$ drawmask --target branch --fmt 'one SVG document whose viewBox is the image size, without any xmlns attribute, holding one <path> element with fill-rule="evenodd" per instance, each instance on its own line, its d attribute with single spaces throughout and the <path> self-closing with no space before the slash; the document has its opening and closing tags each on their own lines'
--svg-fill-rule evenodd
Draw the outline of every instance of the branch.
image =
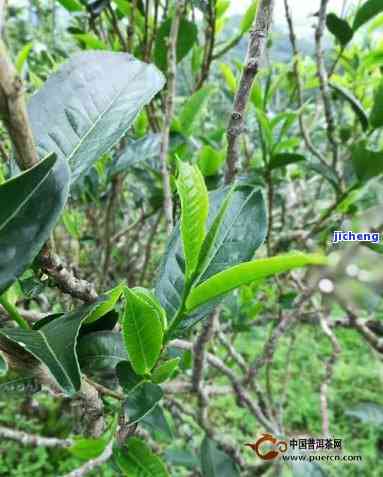
<svg viewBox="0 0 383 477">
<path fill-rule="evenodd" d="M 303 111 L 304 101 L 302 80 L 299 69 L 299 54 L 293 22 L 288 0 L 284 0 L 285 12 L 287 22 L 289 30 L 289 36 L 294 56 L 293 65 L 293 71 L 296 79 L 298 98 L 298 104 L 300 109 L 298 118 L 301 133 L 307 148 L 320 162 L 326 164 L 325 158 L 312 142 L 303 119 Z"/>
<path fill-rule="evenodd" d="M 215 35 L 216 13 L 215 1 L 209 0 L 207 7 L 207 23 L 205 33 L 205 37 L 204 54 L 201 71 L 197 82 L 195 86 L 194 91 L 196 91 L 202 87 L 209 75 L 211 64 L 213 60 L 213 53 L 215 41 Z"/>
<path fill-rule="evenodd" d="M 65 475 L 64 477 L 82 477 L 86 475 L 93 470 L 102 465 L 112 456 L 113 450 L 113 440 L 107 446 L 100 456 L 97 457 L 88 461 L 82 466 Z"/>
<path fill-rule="evenodd" d="M 11 429 L 0 425 L 0 437 L 16 441 L 24 445 L 29 445 L 35 447 L 63 448 L 67 448 L 73 445 L 73 441 L 69 439 L 63 439 L 43 437 L 35 434 L 30 434 L 22 431 Z"/>
<path fill-rule="evenodd" d="M 323 37 L 325 25 L 327 7 L 329 0 L 321 0 L 318 23 L 315 34 L 316 46 L 316 55 L 318 74 L 322 99 L 324 107 L 324 110 L 327 127 L 327 134 L 330 145 L 332 149 L 333 157 L 332 165 L 336 168 L 338 161 L 338 145 L 335 136 L 335 124 L 333 111 L 331 101 L 331 94 L 328 83 L 328 76 L 325 64 L 323 45 Z"/>
<path fill-rule="evenodd" d="M 332 352 L 330 357 L 326 360 L 325 365 L 325 376 L 323 381 L 320 386 L 320 397 L 322 417 L 322 432 L 323 436 L 330 436 L 329 422 L 328 401 L 328 388 L 332 378 L 334 366 L 336 362 L 337 358 L 341 351 L 341 348 L 338 341 L 330 327 L 328 318 L 321 317 L 320 323 L 324 333 L 329 339 L 332 345 Z"/>
<path fill-rule="evenodd" d="M 39 261 L 40 266 L 45 273 L 55 280 L 56 284 L 63 292 L 88 303 L 94 302 L 97 298 L 97 294 L 95 290 L 94 285 L 87 281 L 82 279 L 78 279 L 74 274 L 65 267 L 60 257 L 53 253 L 47 248 L 40 254 Z"/>
<path fill-rule="evenodd" d="M 23 86 L 21 80 L 17 74 L 16 70 L 9 58 L 4 42 L 0 39 L 0 116 L 3 121 L 15 148 L 16 152 L 16 159 L 19 166 L 22 170 L 28 169 L 38 162 L 38 158 L 28 117 L 25 102 Z"/>
<path fill-rule="evenodd" d="M 168 40 L 168 53 L 167 57 L 168 67 L 168 72 L 167 74 L 168 80 L 165 107 L 165 115 L 162 133 L 162 140 L 160 150 L 160 157 L 161 171 L 163 183 L 164 195 L 164 210 L 167 228 L 167 233 L 170 234 L 173 228 L 173 206 L 170 182 L 170 176 L 167 161 L 171 121 L 173 113 L 174 103 L 174 98 L 176 94 L 176 50 L 180 21 L 183 10 L 183 0 L 178 0 L 176 4 L 175 12 L 173 17 L 170 34 Z"/>
<path fill-rule="evenodd" d="M 274 0 L 262 0 L 258 12 L 256 19 L 250 34 L 250 38 L 245 63 L 237 92 L 235 96 L 232 112 L 227 131 L 228 148 L 227 149 L 227 169 L 225 179 L 226 184 L 232 182 L 236 174 L 239 160 L 239 138 L 243 131 L 245 111 L 249 98 L 254 79 L 259 70 L 260 63 L 266 44 L 269 31 L 271 26 Z"/>
</svg>

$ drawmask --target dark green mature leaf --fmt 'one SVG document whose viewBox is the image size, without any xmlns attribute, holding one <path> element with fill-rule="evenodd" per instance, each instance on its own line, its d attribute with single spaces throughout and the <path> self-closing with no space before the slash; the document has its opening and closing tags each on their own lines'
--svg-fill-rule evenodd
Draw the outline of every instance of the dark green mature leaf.
<svg viewBox="0 0 383 477">
<path fill-rule="evenodd" d="M 269 165 L 269 169 L 272 170 L 279 168 L 284 167 L 290 164 L 306 160 L 304 156 L 300 154 L 290 153 L 279 153 L 281 154 L 277 154 L 273 155 L 270 161 Z"/>
<path fill-rule="evenodd" d="M 68 195 L 70 176 L 69 170 L 65 160 L 58 159 L 52 154 L 31 169 L 7 181 L 0 186 L 0 204 L 7 204 L 0 208 L 0 294 L 7 288 L 23 273 L 40 251 L 42 247 L 49 237 L 65 205 Z"/>
<path fill-rule="evenodd" d="M 208 195 L 207 189 L 201 172 L 196 165 L 193 166 L 185 162 L 178 161 L 178 171 L 177 188 L 181 203 L 181 217 L 180 226 L 184 252 L 186 268 L 185 272 L 186 280 L 190 279 L 197 269 L 202 244 L 206 234 L 206 224 L 209 206 Z"/>
<path fill-rule="evenodd" d="M 369 425 L 382 426 L 383 424 L 383 405 L 372 402 L 366 402 L 364 403 L 360 403 L 352 408 L 346 411 L 345 415 L 349 416 L 354 417 Z"/>
<path fill-rule="evenodd" d="M 86 322 L 81 328 L 79 334 L 79 339 L 86 334 L 92 333 L 100 331 L 106 331 L 113 330 L 119 320 L 119 314 L 116 310 L 111 310 L 105 314 L 96 321 L 94 321 L 88 324 Z"/>
<path fill-rule="evenodd" d="M 357 116 L 362 126 L 363 130 L 367 130 L 369 126 L 369 121 L 368 116 L 362 105 L 358 100 L 351 92 L 344 88 L 340 86 L 330 82 L 330 85 L 342 98 L 348 102 Z"/>
<path fill-rule="evenodd" d="M 94 371 L 114 369 L 119 362 L 127 360 L 128 356 L 124 344 L 122 335 L 119 333 L 111 331 L 97 331 L 99 332 L 90 333 L 79 339 L 77 349 L 78 358 L 82 369 L 89 371 Z"/>
<path fill-rule="evenodd" d="M 152 159 L 158 156 L 161 142 L 161 134 L 157 134 L 151 133 L 136 141 L 127 144 L 126 146 L 118 157 L 112 168 L 112 174 L 115 175 L 124 172 L 132 167 L 149 159 Z"/>
<path fill-rule="evenodd" d="M 180 466 L 195 470 L 200 468 L 200 461 L 190 449 L 185 450 L 181 448 L 168 448 L 165 452 L 165 458 L 168 463 L 175 466 Z"/>
<path fill-rule="evenodd" d="M 176 55 L 177 64 L 189 53 L 189 52 L 198 39 L 198 30 L 196 24 L 189 21 L 183 17 L 180 22 L 177 40 Z M 169 37 L 172 22 L 172 18 L 167 18 L 160 26 L 157 32 L 154 54 L 154 60 L 159 69 L 163 71 L 167 71 L 167 62 L 168 46 L 167 42 Z"/>
<path fill-rule="evenodd" d="M 205 437 L 201 445 L 201 455 L 202 475 L 205 477 L 239 477 L 240 474 L 231 458 L 226 454 L 218 449 L 214 442 L 206 436 Z"/>
<path fill-rule="evenodd" d="M 133 388 L 129 393 L 124 403 L 124 412 L 126 417 L 131 425 L 139 421 L 154 409 L 154 408 L 163 397 L 163 391 L 159 385 L 148 382 L 144 382 Z"/>
<path fill-rule="evenodd" d="M 383 127 L 383 106 L 382 108 L 383 100 L 383 81 L 382 79 L 377 90 L 375 94 L 374 103 L 374 105 L 370 115 L 370 122 L 372 127 L 376 129 L 377 128 Z"/>
<path fill-rule="evenodd" d="M 124 393 L 128 393 L 134 389 L 138 384 L 142 383 L 143 379 L 142 376 L 137 375 L 134 371 L 131 365 L 128 361 L 122 361 L 117 364 L 116 369 L 116 373 L 120 384 L 123 389 Z"/>
<path fill-rule="evenodd" d="M 355 145 L 352 149 L 352 162 L 354 170 L 357 176 L 360 181 L 366 181 L 383 173 L 383 151 L 376 152 L 367 149 L 364 142 Z"/>
<path fill-rule="evenodd" d="M 355 31 L 370 20 L 375 16 L 381 12 L 383 12 L 383 2 L 380 0 L 367 0 L 358 10 L 355 17 L 353 25 L 353 30 Z"/>
<path fill-rule="evenodd" d="M 156 363 L 160 354 L 163 340 L 163 332 L 162 319 L 157 307 L 130 289 L 124 290 L 125 298 L 125 309 L 123 314 L 122 323 L 123 334 L 126 347 L 130 362 L 135 372 L 140 375 L 144 375 L 149 373 Z"/>
<path fill-rule="evenodd" d="M 205 280 L 216 273 L 239 263 L 250 260 L 259 246 L 263 243 L 266 235 L 266 212 L 265 203 L 261 192 L 252 186 L 240 185 L 233 191 L 221 224 L 218 231 L 214 246 L 211 250 L 205 262 L 204 273 L 200 280 Z M 157 297 L 167 312 L 168 319 L 173 318 L 181 303 L 184 286 L 184 260 L 181 241 L 178 227 L 176 227 L 169 241 L 160 270 L 155 291 Z M 209 206 L 208 228 L 210 229 L 230 188 L 224 188 L 209 194 L 210 208 Z"/>
<path fill-rule="evenodd" d="M 327 263 L 326 257 L 319 255 L 298 253 L 285 255 L 282 255 L 270 258 L 254 260 L 249 262 L 242 263 L 218 273 L 202 283 L 192 290 L 187 299 L 186 304 L 186 308 L 190 311 L 242 285 L 261 279 L 308 265 L 323 265 Z"/>
<path fill-rule="evenodd" d="M 36 143 L 40 154 L 44 155 L 48 152 L 56 152 L 59 158 L 66 157 L 72 169 L 72 182 L 76 181 L 81 175 L 86 173 L 97 159 L 106 152 L 126 133 L 140 111 L 164 85 L 164 77 L 154 66 L 141 62 L 128 54 L 97 51 L 87 51 L 73 56 L 71 60 L 50 77 L 40 91 L 33 95 L 29 103 L 28 110 Z"/>
<path fill-rule="evenodd" d="M 127 440 L 126 448 L 116 448 L 114 454 L 117 464 L 124 475 L 131 477 L 170 477 L 165 466 L 159 457 L 152 453 L 149 447 L 141 440 L 135 437 L 132 437 Z"/>
<path fill-rule="evenodd" d="M 342 47 L 346 46 L 352 38 L 354 33 L 352 29 L 346 20 L 339 17 L 333 13 L 329 13 L 326 18 L 326 25 L 328 29 L 336 38 L 339 42 Z"/>
<path fill-rule="evenodd" d="M 166 416 L 163 409 L 161 405 L 156 405 L 151 412 L 146 415 L 139 423 L 155 433 L 159 432 L 169 439 L 175 438 L 174 437 L 173 433 Z"/>
<path fill-rule="evenodd" d="M 253 257 L 255 252 L 262 244 L 265 239 L 267 232 L 267 222 L 265 202 L 261 190 L 252 186 L 243 185 L 239 185 L 232 193 L 221 223 L 211 250 L 206 259 L 202 273 L 197 283 L 204 281 L 213 275 L 241 262 L 249 260 Z M 216 193 L 215 197 L 218 199 L 219 203 L 214 204 L 221 206 L 223 202 L 224 194 Z"/>
<path fill-rule="evenodd" d="M 19 328 L 4 328 L 0 329 L 0 333 L 7 338 L 21 346 L 46 365 L 53 377 L 64 392 L 68 395 L 73 395 L 80 389 L 81 383 L 80 369 L 76 351 L 76 346 L 77 338 L 81 325 L 86 319 L 102 302 L 96 302 L 96 303 L 84 306 L 79 309 L 55 319 L 51 321 L 37 330 L 26 330 Z"/>
</svg>

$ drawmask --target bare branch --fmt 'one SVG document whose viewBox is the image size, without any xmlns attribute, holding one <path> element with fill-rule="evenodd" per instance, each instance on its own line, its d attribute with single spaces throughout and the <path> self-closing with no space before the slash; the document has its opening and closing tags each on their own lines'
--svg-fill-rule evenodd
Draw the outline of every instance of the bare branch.
<svg viewBox="0 0 383 477">
<path fill-rule="evenodd" d="M 0 425 L 0 437 L 16 441 L 23 445 L 37 447 L 62 448 L 70 447 L 73 443 L 72 439 L 67 439 L 49 438 L 33 434 L 25 433 L 27 432 L 11 429 Z"/>
<path fill-rule="evenodd" d="M 167 62 L 168 66 L 167 79 L 167 87 L 165 107 L 165 115 L 162 133 L 162 140 L 160 150 L 160 160 L 164 194 L 164 210 L 168 235 L 173 230 L 173 206 L 170 182 L 170 177 L 167 160 L 168 156 L 170 129 L 174 105 L 174 98 L 176 94 L 176 51 L 179 27 L 184 5 L 183 0 L 177 0 L 168 41 L 168 49 Z"/>
<path fill-rule="evenodd" d="M 258 72 L 270 29 L 271 28 L 274 0 L 262 0 L 260 4 L 257 16 L 254 24 L 250 33 L 250 38 L 245 63 L 242 74 L 234 101 L 233 108 L 228 126 L 227 133 L 228 144 L 227 153 L 227 169 L 225 179 L 226 184 L 232 182 L 236 174 L 239 160 L 239 138 L 243 131 L 245 112 L 249 98 L 254 79 Z"/>
<path fill-rule="evenodd" d="M 324 156 L 321 153 L 314 145 L 311 140 L 309 133 L 304 122 L 303 115 L 304 100 L 302 78 L 299 69 L 299 54 L 295 32 L 291 12 L 289 7 L 288 0 L 284 0 L 286 18 L 289 30 L 289 36 L 294 56 L 293 65 L 293 69 L 296 81 L 298 98 L 298 104 L 300 109 L 298 118 L 301 133 L 307 148 L 321 163 L 326 163 Z"/>
<path fill-rule="evenodd" d="M 327 127 L 327 134 L 330 145 L 332 149 L 333 158 L 332 165 L 336 168 L 338 161 L 338 145 L 335 136 L 335 124 L 334 115 L 331 102 L 331 95 L 328 82 L 328 76 L 325 64 L 323 45 L 323 37 L 325 26 L 327 8 L 329 0 L 321 0 L 321 3 L 318 15 L 318 23 L 315 34 L 316 46 L 316 55 L 318 74 L 322 99 L 324 107 L 324 110 Z"/>
<path fill-rule="evenodd" d="M 65 267 L 60 257 L 53 253 L 47 248 L 41 253 L 39 260 L 40 265 L 43 271 L 55 280 L 56 284 L 63 292 L 71 295 L 72 297 L 77 298 L 86 302 L 94 302 L 98 297 L 93 285 L 85 280 L 75 277 L 74 274 Z"/>
<path fill-rule="evenodd" d="M 31 129 L 29 122 L 25 102 L 23 85 L 9 57 L 4 43 L 0 37 L 0 117 L 3 121 L 8 131 L 16 151 L 16 159 L 18 164 L 21 169 L 28 169 L 37 163 L 38 159 Z"/>
</svg>

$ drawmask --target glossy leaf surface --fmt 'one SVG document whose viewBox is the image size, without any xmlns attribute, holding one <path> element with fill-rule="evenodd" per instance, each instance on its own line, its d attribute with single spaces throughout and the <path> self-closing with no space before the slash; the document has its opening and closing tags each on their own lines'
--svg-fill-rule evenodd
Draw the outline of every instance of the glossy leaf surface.
<svg viewBox="0 0 383 477">
<path fill-rule="evenodd" d="M 161 351 L 163 336 L 163 329 L 160 315 L 157 308 L 133 291 L 126 288 L 124 293 L 125 297 L 125 308 L 123 313 L 122 324 L 123 334 L 126 347 L 130 362 L 135 372 L 139 375 L 144 375 L 150 372 L 156 363 Z"/>
<path fill-rule="evenodd" d="M 87 305 L 70 313 L 65 314 L 51 321 L 37 330 L 26 330 L 19 328 L 1 328 L 0 333 L 5 337 L 21 346 L 46 365 L 49 371 L 63 391 L 68 395 L 73 395 L 80 389 L 81 383 L 80 370 L 76 350 L 76 345 L 78 333 L 82 323 L 99 304 L 96 303 L 91 305 Z"/>
<path fill-rule="evenodd" d="M 324 265 L 326 262 L 326 258 L 320 255 L 313 255 L 296 253 L 242 263 L 217 274 L 207 280 L 192 290 L 187 300 L 186 304 L 187 310 L 192 310 L 199 306 L 224 294 L 242 285 L 250 283 L 256 280 L 261 279 L 281 273 L 286 272 L 292 269 L 309 265 Z"/>
<path fill-rule="evenodd" d="M 145 416 L 150 413 L 162 398 L 163 394 L 161 387 L 154 383 L 144 382 L 133 388 L 131 392 L 129 392 L 124 403 L 124 411 L 126 417 L 131 425 L 139 421 Z"/>
<path fill-rule="evenodd" d="M 186 278 L 189 279 L 197 269 L 201 247 L 206 234 L 206 224 L 209 206 L 207 189 L 202 175 L 197 166 L 193 166 L 185 162 L 179 161 L 178 165 L 179 173 L 177 181 L 177 188 L 181 203 L 181 219 L 180 226 L 186 265 Z"/>
<path fill-rule="evenodd" d="M 133 477 L 170 477 L 165 466 L 159 457 L 155 455 L 147 445 L 141 440 L 135 437 L 130 437 L 126 444 L 126 448 L 116 449 L 114 453 L 117 464 L 126 476 Z"/>
<path fill-rule="evenodd" d="M 52 154 L 29 170 L 3 183 L 0 188 L 0 294 L 23 273 L 40 251 L 45 242 L 49 239 L 51 233 L 65 205 L 68 195 L 70 175 L 68 167 L 65 161 L 57 158 Z"/>
<path fill-rule="evenodd" d="M 50 77 L 44 85 L 31 99 L 28 106 L 28 111 L 38 150 L 41 155 L 54 151 L 59 158 L 65 157 L 69 163 L 72 171 L 72 183 L 87 172 L 97 159 L 111 148 L 127 131 L 140 111 L 164 85 L 163 75 L 152 65 L 144 63 L 125 53 L 117 53 L 98 51 L 90 51 L 76 54 L 54 74 Z"/>
</svg>

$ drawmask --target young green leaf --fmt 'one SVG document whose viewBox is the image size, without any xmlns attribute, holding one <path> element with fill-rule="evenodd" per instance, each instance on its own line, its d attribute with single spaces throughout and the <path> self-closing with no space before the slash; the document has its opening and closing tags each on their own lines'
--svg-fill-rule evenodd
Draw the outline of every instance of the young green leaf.
<svg viewBox="0 0 383 477">
<path fill-rule="evenodd" d="M 123 313 L 122 324 L 123 334 L 126 347 L 130 362 L 137 375 L 144 375 L 149 373 L 156 363 L 159 357 L 161 350 L 163 338 L 163 329 L 161 321 L 161 317 L 158 309 L 133 290 L 125 289 L 124 293 L 125 297 L 125 308 Z"/>
<path fill-rule="evenodd" d="M 252 0 L 251 4 L 250 5 L 246 11 L 241 21 L 240 28 L 240 33 L 243 34 L 250 30 L 251 27 L 256 17 L 258 11 L 259 3 L 260 0 Z"/>
<path fill-rule="evenodd" d="M 139 384 L 143 383 L 143 378 L 135 373 L 131 365 L 128 361 L 122 361 L 117 364 L 116 369 L 116 373 L 120 384 L 126 394 L 130 392 Z"/>
<path fill-rule="evenodd" d="M 159 385 L 148 382 L 144 382 L 134 387 L 128 394 L 126 399 L 124 402 L 124 413 L 130 425 L 132 425 L 137 422 L 150 413 L 163 397 L 163 391 Z"/>
<path fill-rule="evenodd" d="M 354 21 L 353 26 L 353 30 L 355 31 L 374 17 L 383 11 L 383 2 L 380 0 L 367 0 L 357 11 Z"/>
<path fill-rule="evenodd" d="M 256 260 L 243 263 L 223 271 L 213 276 L 193 289 L 187 299 L 186 304 L 187 310 L 191 311 L 201 305 L 243 285 L 248 284 L 254 281 L 288 271 L 292 269 L 309 265 L 323 265 L 327 263 L 326 257 L 320 255 L 310 254 L 296 253 L 294 254 L 282 255 L 270 258 Z"/>
<path fill-rule="evenodd" d="M 74 437 L 74 444 L 67 449 L 71 454 L 83 460 L 88 460 L 97 458 L 102 453 L 113 438 L 116 431 L 118 422 L 117 417 L 115 417 L 109 429 L 101 436 L 97 438 L 92 438 Z"/>
<path fill-rule="evenodd" d="M 167 380 L 172 376 L 179 366 L 180 358 L 174 358 L 160 364 L 153 372 L 151 377 L 153 382 L 157 384 L 161 384 Z"/>
<path fill-rule="evenodd" d="M 371 126 L 375 129 L 383 127 L 383 106 L 382 108 L 383 100 L 383 79 L 382 79 L 375 94 L 374 101 L 374 105 L 370 115 L 370 120 Z"/>
<path fill-rule="evenodd" d="M 40 251 L 45 242 L 49 239 L 51 233 L 64 207 L 68 196 L 70 176 L 69 170 L 65 160 L 58 159 L 52 154 L 29 170 L 3 183 L 0 187 L 0 204 L 8 204 L 0 209 L 0 294 L 23 273 Z"/>
<path fill-rule="evenodd" d="M 227 268 L 252 259 L 255 252 L 264 241 L 267 230 L 267 218 L 265 202 L 261 191 L 249 185 L 239 185 L 233 191 L 229 188 L 223 188 L 209 194 L 209 211 L 208 224 L 209 230 L 201 248 L 199 272 L 202 276 L 199 282 Z M 176 227 L 171 237 L 161 265 L 155 291 L 157 297 L 167 313 L 169 320 L 175 316 L 181 304 L 185 285 L 184 262 L 179 227 Z M 206 310 L 205 314 L 212 310 Z M 230 199 L 226 196 L 230 194 Z"/>
<path fill-rule="evenodd" d="M 19 53 L 16 59 L 15 64 L 16 69 L 19 75 L 21 75 L 24 66 L 33 47 L 33 42 L 28 42 Z"/>
<path fill-rule="evenodd" d="M 196 121 L 199 117 L 204 109 L 205 105 L 215 88 L 211 86 L 206 86 L 194 93 L 191 97 L 187 99 L 182 108 L 178 118 L 179 130 L 182 134 L 187 135 L 191 134 Z"/>
<path fill-rule="evenodd" d="M 352 29 L 346 20 L 339 17 L 333 13 L 329 13 L 326 18 L 326 25 L 328 29 L 336 38 L 340 44 L 343 48 L 350 42 L 352 38 L 354 33 Z"/>
<path fill-rule="evenodd" d="M 131 290 L 133 290 L 136 295 L 137 295 L 157 310 L 159 316 L 164 330 L 167 328 L 167 319 L 165 310 L 162 307 L 152 292 L 142 287 L 135 287 Z"/>
<path fill-rule="evenodd" d="M 223 63 L 221 64 L 220 65 L 220 70 L 225 80 L 228 90 L 233 94 L 235 94 L 237 87 L 237 81 L 233 72 L 229 65 Z"/>
<path fill-rule="evenodd" d="M 105 300 L 98 305 L 90 315 L 87 319 L 85 323 L 89 324 L 94 322 L 114 309 L 123 292 L 125 285 L 120 283 L 118 286 L 112 289 L 107 291 L 103 296 Z"/>
<path fill-rule="evenodd" d="M 165 466 L 159 457 L 155 455 L 143 441 L 135 437 L 128 438 L 125 448 L 115 448 L 114 455 L 115 459 L 118 466 L 125 476 L 134 477 L 170 477 Z"/>
<path fill-rule="evenodd" d="M 200 150 L 198 154 L 198 159 L 197 164 L 201 171 L 204 176 L 212 176 L 216 175 L 224 162 L 226 157 L 225 152 L 216 150 L 209 145 L 204 145 Z"/>
<path fill-rule="evenodd" d="M 176 183 L 181 202 L 181 221 L 180 225 L 184 251 L 186 266 L 185 276 L 188 281 L 197 269 L 201 247 L 206 234 L 206 224 L 209 205 L 207 189 L 202 175 L 197 166 L 193 166 L 185 162 L 179 161 L 178 164 L 179 175 Z"/>
</svg>

